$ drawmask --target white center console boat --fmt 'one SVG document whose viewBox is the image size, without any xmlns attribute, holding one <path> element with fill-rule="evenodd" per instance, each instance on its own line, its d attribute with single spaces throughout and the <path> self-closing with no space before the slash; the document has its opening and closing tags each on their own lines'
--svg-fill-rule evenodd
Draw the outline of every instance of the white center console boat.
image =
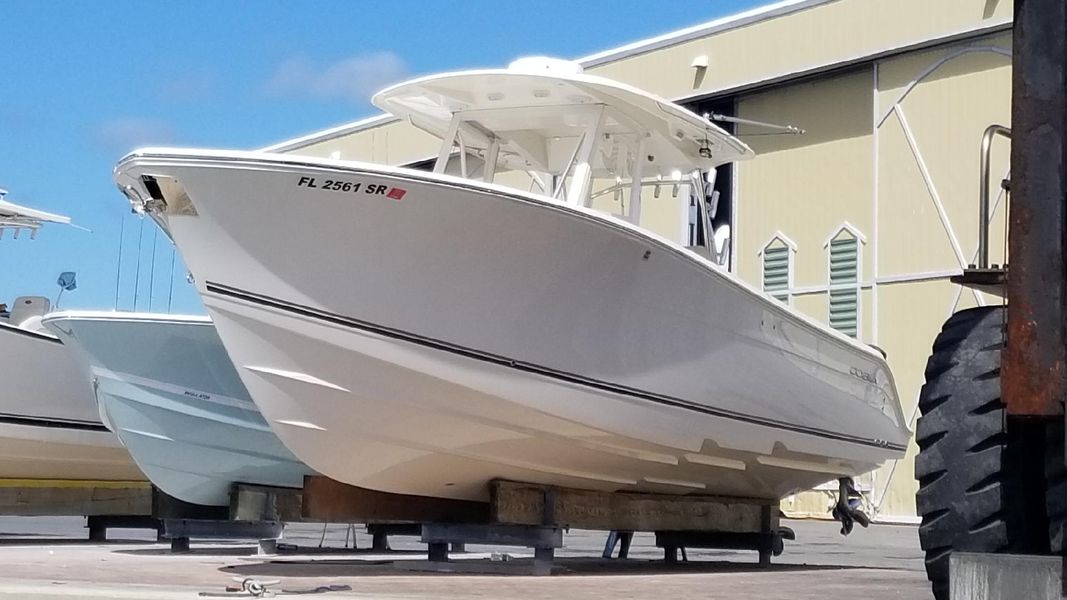
<svg viewBox="0 0 1067 600">
<path fill-rule="evenodd" d="M 114 179 L 136 208 L 147 212 L 174 238 L 250 394 L 285 444 L 308 465 L 333 479 L 388 492 L 483 500 L 493 477 L 591 489 L 777 498 L 837 477 L 857 475 L 903 455 L 909 435 L 889 368 L 881 354 L 767 296 L 715 263 L 715 252 L 650 228 L 651 215 L 684 217 L 695 204 L 707 229 L 706 188 L 717 166 L 751 156 L 748 146 L 697 114 L 639 89 L 583 73 L 573 64 L 530 58 L 505 69 L 439 74 L 388 88 L 373 97 L 376 105 L 443 140 L 433 173 L 366 163 L 254 152 L 140 149 L 118 163 Z"/>
<path fill-rule="evenodd" d="M 15 299 L 11 305 L 0 305 L 0 478 L 103 480 L 144 480 L 143 476 L 117 438 L 102 424 L 90 387 L 74 354 L 41 325 L 41 316 L 51 308 L 48 298 L 25 296 Z M 8 243 L 26 233 L 33 237 L 44 222 L 69 223 L 69 218 L 20 206 L 6 201 L 0 192 L 0 238 L 7 236 Z"/>
</svg>

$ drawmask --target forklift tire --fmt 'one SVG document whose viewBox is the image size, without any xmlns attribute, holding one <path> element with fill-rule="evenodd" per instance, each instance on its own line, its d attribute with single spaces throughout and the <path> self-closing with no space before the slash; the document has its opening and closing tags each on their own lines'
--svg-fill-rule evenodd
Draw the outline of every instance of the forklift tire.
<svg viewBox="0 0 1067 600">
<path fill-rule="evenodd" d="M 1000 394 L 1000 360 L 1005 338 L 1005 307 L 977 307 L 955 313 L 945 324 L 936 339 L 925 372 L 926 382 L 918 396 L 921 415 L 915 431 L 919 452 L 914 465 L 919 487 L 916 497 L 917 509 L 922 521 L 918 532 L 935 598 L 945 600 L 949 597 L 949 555 L 954 551 L 994 553 L 1025 552 L 1035 547 L 1048 546 L 1049 529 L 1044 514 L 1027 516 L 1022 496 L 1023 477 L 1016 445 L 1008 443 L 1011 436 Z"/>
</svg>

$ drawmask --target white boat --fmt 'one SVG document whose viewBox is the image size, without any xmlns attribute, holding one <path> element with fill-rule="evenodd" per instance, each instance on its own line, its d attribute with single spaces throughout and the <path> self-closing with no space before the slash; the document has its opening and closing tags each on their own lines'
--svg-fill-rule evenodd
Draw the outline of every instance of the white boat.
<svg viewBox="0 0 1067 600">
<path fill-rule="evenodd" d="M 89 367 L 101 413 L 151 482 L 171 496 L 187 502 L 204 505 L 228 505 L 233 482 L 301 488 L 304 475 L 313 473 L 284 447 L 265 422 L 241 382 L 209 318 L 202 316 L 109 312 L 65 311 L 47 314 L 42 322 L 68 346 L 80 353 Z"/>
<path fill-rule="evenodd" d="M 22 232 L 28 231 L 32 240 L 43 223 L 58 223 L 67 225 L 71 224 L 70 218 L 65 216 L 38 210 L 15 204 L 6 200 L 7 190 L 0 188 L 0 239 L 2 239 L 5 233 L 10 231 L 16 240 Z"/>
<path fill-rule="evenodd" d="M 444 140 L 433 173 L 372 164 L 255 152 L 143 149 L 126 156 L 116 167 L 115 181 L 137 209 L 147 212 L 170 233 L 190 267 L 207 309 L 254 400 L 284 443 L 316 471 L 347 483 L 390 492 L 484 500 L 489 479 L 500 478 L 589 489 L 714 494 L 777 498 L 836 477 L 857 475 L 902 455 L 909 436 L 891 373 L 882 355 L 766 296 L 717 265 L 705 248 L 690 248 L 681 234 L 670 240 L 642 227 L 641 205 L 659 201 L 685 218 L 692 193 L 706 231 L 709 210 L 703 191 L 716 166 L 750 156 L 748 147 L 705 119 L 671 102 L 556 61 L 526 59 L 504 69 L 442 74 L 391 87 L 375 96 L 375 104 Z"/>
<path fill-rule="evenodd" d="M 116 437 L 102 424 L 91 389 L 75 356 L 53 335 L 44 330 L 40 323 L 42 314 L 48 311 L 50 303 L 46 298 L 26 296 L 15 299 L 11 306 L 0 305 L 0 478 L 55 479 L 140 481 L 144 478 Z M 32 238 L 44 222 L 69 223 L 68 218 L 16 205 L 5 200 L 0 189 L 0 238 L 10 231 L 15 239 L 26 230 Z"/>
</svg>

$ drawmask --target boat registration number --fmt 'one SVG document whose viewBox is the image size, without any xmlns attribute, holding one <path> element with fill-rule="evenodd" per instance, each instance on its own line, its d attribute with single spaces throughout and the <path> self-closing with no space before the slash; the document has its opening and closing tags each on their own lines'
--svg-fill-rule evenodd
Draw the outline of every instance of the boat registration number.
<svg viewBox="0 0 1067 600">
<path fill-rule="evenodd" d="M 312 189 L 319 189 L 327 191 L 354 193 L 362 193 L 370 195 L 382 195 L 390 199 L 400 201 L 406 194 L 406 189 L 380 184 L 365 184 L 361 182 L 355 182 L 339 180 L 327 179 L 321 181 L 314 177 L 301 176 L 298 181 L 297 186 Z"/>
</svg>

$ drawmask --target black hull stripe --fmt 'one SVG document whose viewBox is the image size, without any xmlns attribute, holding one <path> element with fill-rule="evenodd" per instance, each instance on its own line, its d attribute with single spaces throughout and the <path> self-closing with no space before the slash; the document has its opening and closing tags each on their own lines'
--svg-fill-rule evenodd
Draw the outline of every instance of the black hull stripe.
<svg viewBox="0 0 1067 600">
<path fill-rule="evenodd" d="M 292 303 L 218 283 L 206 282 L 208 292 L 262 306 L 367 332 L 501 366 L 599 390 L 742 422 L 839 441 L 848 442 L 866 446 L 903 452 L 906 446 L 782 422 L 712 408 L 676 398 L 586 377 L 461 346 L 396 329 Z"/>
<path fill-rule="evenodd" d="M 37 417 L 18 415 L 0 414 L 0 424 L 40 427 L 52 429 L 61 429 L 83 431 L 108 432 L 109 430 L 101 423 L 97 422 L 75 421 L 67 421 L 51 419 L 44 417 Z"/>
</svg>

